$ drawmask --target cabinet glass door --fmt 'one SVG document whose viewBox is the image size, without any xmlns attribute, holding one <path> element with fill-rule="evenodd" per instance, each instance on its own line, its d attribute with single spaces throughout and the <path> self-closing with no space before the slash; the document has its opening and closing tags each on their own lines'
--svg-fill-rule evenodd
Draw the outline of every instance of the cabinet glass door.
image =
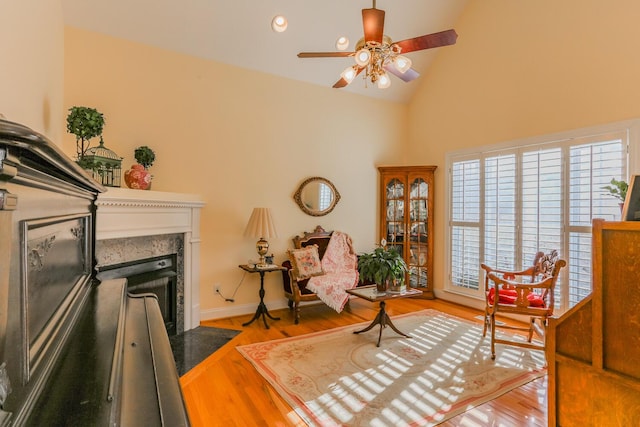
<svg viewBox="0 0 640 427">
<path fill-rule="evenodd" d="M 400 254 L 404 254 L 405 231 L 404 228 L 405 202 L 405 186 L 403 182 L 393 177 L 386 185 L 386 210 L 385 217 L 386 229 L 385 238 L 388 246 L 393 246 Z"/>
<path fill-rule="evenodd" d="M 428 287 L 427 278 L 428 240 L 430 237 L 427 232 L 428 212 L 429 185 L 424 179 L 418 177 L 410 181 L 410 189 L 408 197 L 409 211 L 409 255 L 408 259 L 409 275 L 409 285 L 412 287 Z"/>
</svg>

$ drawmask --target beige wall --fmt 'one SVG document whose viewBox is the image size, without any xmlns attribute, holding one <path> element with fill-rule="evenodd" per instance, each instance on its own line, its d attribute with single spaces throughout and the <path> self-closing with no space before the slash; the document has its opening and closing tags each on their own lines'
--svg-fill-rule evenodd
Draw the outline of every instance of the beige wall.
<svg viewBox="0 0 640 427">
<path fill-rule="evenodd" d="M 238 311 L 255 311 L 259 279 L 257 275 L 247 276 L 235 296 L 236 303 L 227 303 L 213 293 L 214 285 L 220 282 L 224 296 L 231 296 L 243 275 L 237 265 L 257 258 L 254 240 L 241 236 L 254 206 L 272 207 L 280 237 L 270 242 L 276 261 L 282 262 L 292 237 L 319 224 L 330 230 L 337 229 L 350 233 L 358 251 L 371 250 L 377 238 L 377 164 L 401 164 L 406 147 L 407 106 L 389 103 L 178 54 L 74 28 L 65 28 L 65 109 L 75 105 L 95 107 L 105 115 L 105 145 L 124 157 L 123 167 L 132 165 L 134 147 L 147 144 L 155 150 L 153 190 L 200 194 L 207 204 L 202 213 L 201 306 L 205 317 L 217 317 Z M 292 197 L 300 182 L 311 176 L 323 176 L 334 183 L 342 197 L 335 210 L 326 217 L 315 218 L 301 213 Z M 267 301 L 274 301 L 270 308 L 284 303 L 279 273 L 266 275 Z M 74 153 L 73 135 L 65 135 L 65 152 Z"/>
<path fill-rule="evenodd" d="M 442 49 L 433 68 L 423 78 L 421 87 L 410 106 L 410 140 L 409 157 L 420 163 L 439 165 L 436 175 L 435 270 L 435 287 L 441 290 L 446 276 L 444 269 L 445 201 L 445 153 L 451 150 L 491 144 L 640 117 L 640 28 L 637 19 L 640 14 L 640 2 L 632 0 L 600 1 L 567 0 L 563 1 L 548 0 L 528 2 L 507 0 L 471 1 L 455 27 L 459 35 L 457 44 L 451 48 Z M 439 292 L 437 296 L 452 297 Z"/>
<path fill-rule="evenodd" d="M 63 34 L 62 11 L 60 0 L 38 0 L 34 1 L 14 0 L 1 0 L 0 8 L 0 112 L 8 120 L 24 124 L 45 135 L 55 142 L 59 141 L 64 130 L 63 123 L 60 119 L 62 115 L 63 79 Z"/>
</svg>

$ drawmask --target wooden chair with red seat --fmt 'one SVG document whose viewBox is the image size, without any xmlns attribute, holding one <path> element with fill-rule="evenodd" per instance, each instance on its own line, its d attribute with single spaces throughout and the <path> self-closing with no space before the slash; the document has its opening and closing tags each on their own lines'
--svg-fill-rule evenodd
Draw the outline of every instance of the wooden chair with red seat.
<svg viewBox="0 0 640 427">
<path fill-rule="evenodd" d="M 495 343 L 505 344 L 541 350 L 545 350 L 545 332 L 548 318 L 553 315 L 554 305 L 554 288 L 561 269 L 566 265 L 566 261 L 560 259 L 556 250 L 553 250 L 546 255 L 539 251 L 536 255 L 533 266 L 525 270 L 516 272 L 494 269 L 484 264 L 480 265 L 485 271 L 485 308 L 483 338 L 489 328 L 491 333 L 491 357 L 495 360 Z M 524 327 L 505 325 L 497 325 L 496 314 L 512 314 L 529 316 L 529 327 Z M 497 338 L 495 332 L 497 327 L 529 331 L 527 342 Z M 532 341 L 534 332 L 541 338 L 542 344 L 538 344 Z"/>
</svg>

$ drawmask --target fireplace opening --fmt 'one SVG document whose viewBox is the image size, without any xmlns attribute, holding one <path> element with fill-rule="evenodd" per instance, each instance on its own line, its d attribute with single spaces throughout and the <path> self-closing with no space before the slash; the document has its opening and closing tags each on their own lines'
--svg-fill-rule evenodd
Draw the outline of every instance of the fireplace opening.
<svg viewBox="0 0 640 427">
<path fill-rule="evenodd" d="M 127 278 L 127 292 L 134 294 L 151 293 L 157 296 L 167 332 L 169 336 L 176 335 L 177 305 L 177 255 L 173 254 L 99 267 L 97 277 L 100 280 Z"/>
</svg>

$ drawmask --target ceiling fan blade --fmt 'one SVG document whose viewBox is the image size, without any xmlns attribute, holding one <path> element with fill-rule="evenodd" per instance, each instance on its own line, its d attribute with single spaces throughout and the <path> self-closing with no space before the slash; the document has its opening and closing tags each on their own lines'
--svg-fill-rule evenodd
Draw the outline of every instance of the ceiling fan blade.
<svg viewBox="0 0 640 427">
<path fill-rule="evenodd" d="M 340 78 L 333 86 L 333 88 L 341 88 L 346 86 L 349 84 L 344 78 Z M 362 67 L 361 67 L 357 70 L 355 78 L 354 79 L 362 72 L 364 68 Z"/>
<path fill-rule="evenodd" d="M 373 8 L 370 9 L 362 9 L 364 36 L 365 42 L 370 41 L 374 41 L 382 44 L 384 27 L 385 11 Z"/>
<path fill-rule="evenodd" d="M 454 29 L 449 30 L 404 40 L 393 43 L 401 48 L 401 53 L 406 53 L 421 50 L 433 48 L 455 44 L 457 39 L 457 34 Z"/>
<path fill-rule="evenodd" d="M 311 58 L 332 57 L 346 57 L 353 56 L 355 52 L 301 52 L 296 55 L 300 58 Z"/>
<path fill-rule="evenodd" d="M 415 69 L 411 68 L 404 73 L 403 73 L 396 69 L 394 65 L 388 64 L 383 67 L 387 72 L 389 72 L 405 82 L 409 82 L 419 77 L 420 75 Z"/>
</svg>

